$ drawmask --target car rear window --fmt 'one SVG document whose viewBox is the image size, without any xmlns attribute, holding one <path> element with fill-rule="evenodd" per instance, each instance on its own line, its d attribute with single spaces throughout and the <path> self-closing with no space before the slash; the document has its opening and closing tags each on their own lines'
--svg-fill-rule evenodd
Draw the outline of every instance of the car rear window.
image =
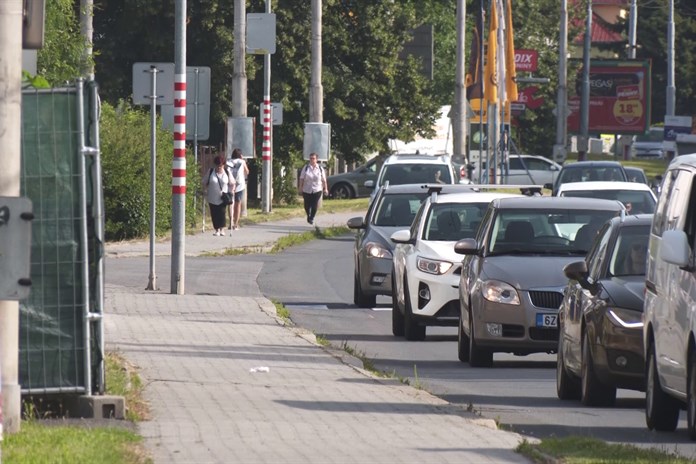
<svg viewBox="0 0 696 464">
<path fill-rule="evenodd" d="M 576 191 L 572 190 L 562 192 L 560 196 L 604 199 L 621 201 L 626 207 L 629 214 L 639 214 L 644 213 L 653 214 L 655 210 L 656 202 L 652 195 L 646 191 L 622 190 L 604 190 Z"/>
<path fill-rule="evenodd" d="M 447 165 L 417 164 L 394 164 L 382 166 L 382 174 L 379 181 L 379 186 L 383 185 L 388 181 L 390 185 L 395 185 L 419 183 L 432 183 L 437 182 L 437 173 L 439 173 L 439 182 L 452 185 L 453 181 L 450 169 Z"/>
<path fill-rule="evenodd" d="M 559 183 L 565 183 L 589 181 L 627 181 L 627 179 L 624 171 L 621 167 L 615 166 L 603 166 L 599 167 L 569 168 L 563 169 L 559 177 Z"/>
</svg>

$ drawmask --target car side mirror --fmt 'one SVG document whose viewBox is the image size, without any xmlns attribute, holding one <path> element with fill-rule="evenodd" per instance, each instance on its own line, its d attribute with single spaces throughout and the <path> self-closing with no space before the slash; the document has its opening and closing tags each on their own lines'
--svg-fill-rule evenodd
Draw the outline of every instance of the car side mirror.
<svg viewBox="0 0 696 464">
<path fill-rule="evenodd" d="M 402 229 L 393 233 L 390 238 L 392 242 L 399 244 L 413 244 L 415 241 L 411 239 L 410 230 L 406 229 Z"/>
<path fill-rule="evenodd" d="M 350 218 L 346 223 L 348 228 L 353 229 L 364 229 L 366 226 L 365 222 L 363 217 L 353 217 L 355 218 Z"/>
<path fill-rule="evenodd" d="M 569 263 L 562 269 L 566 277 L 579 283 L 581 287 L 589 291 L 593 294 L 596 294 L 598 290 L 598 285 L 589 281 L 587 276 L 589 275 L 586 261 L 582 260 Z"/>
<path fill-rule="evenodd" d="M 455 243 L 454 248 L 455 253 L 462 255 L 479 255 L 479 249 L 478 245 L 477 240 L 470 238 L 460 240 Z"/>
<path fill-rule="evenodd" d="M 687 271 L 691 271 L 693 266 L 689 266 L 689 259 L 691 254 L 688 242 L 688 238 L 685 232 L 681 230 L 668 230 L 663 233 L 661 243 L 659 255 L 662 260 L 670 264 L 676 265 Z"/>
<path fill-rule="evenodd" d="M 374 188 L 375 186 L 375 182 L 372 180 L 368 180 L 364 182 L 364 186 L 367 188 Z"/>
</svg>

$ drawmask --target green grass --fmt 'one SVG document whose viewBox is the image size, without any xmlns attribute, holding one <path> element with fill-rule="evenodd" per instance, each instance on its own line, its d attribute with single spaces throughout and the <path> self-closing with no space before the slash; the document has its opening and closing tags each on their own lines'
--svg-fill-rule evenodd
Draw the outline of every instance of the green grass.
<svg viewBox="0 0 696 464">
<path fill-rule="evenodd" d="M 533 445 L 526 441 L 519 446 L 517 451 L 538 463 L 549 463 L 556 462 L 567 464 L 647 464 L 659 463 L 680 464 L 693 463 L 695 460 L 679 457 L 674 454 L 654 449 L 644 449 L 626 445 L 609 444 L 595 438 L 577 437 L 553 438 L 544 439 L 539 445 Z"/>
<path fill-rule="evenodd" d="M 273 300 L 272 302 L 276 308 L 276 312 L 277 316 L 281 318 L 287 324 L 292 324 L 290 311 L 280 302 Z"/>
<path fill-rule="evenodd" d="M 130 431 L 118 428 L 88 428 L 73 426 L 55 426 L 44 425 L 39 421 L 24 421 L 21 426 L 21 432 L 5 436 L 2 447 L 2 464 L 60 464 L 64 463 L 79 464 L 139 464 L 152 462 L 142 451 L 140 445 L 142 438 Z"/>
<path fill-rule="evenodd" d="M 289 235 L 278 239 L 270 251 L 270 253 L 278 253 L 292 246 L 295 246 L 316 239 L 324 239 L 343 235 L 351 231 L 346 227 L 341 226 L 322 229 L 317 227 L 313 230 L 302 233 Z"/>
<path fill-rule="evenodd" d="M 132 421 L 146 420 L 149 416 L 149 408 L 142 396 L 144 387 L 135 367 L 126 361 L 127 360 L 118 353 L 114 352 L 107 352 L 105 360 L 106 393 L 110 395 L 123 396 L 126 404 L 126 419 Z"/>
</svg>

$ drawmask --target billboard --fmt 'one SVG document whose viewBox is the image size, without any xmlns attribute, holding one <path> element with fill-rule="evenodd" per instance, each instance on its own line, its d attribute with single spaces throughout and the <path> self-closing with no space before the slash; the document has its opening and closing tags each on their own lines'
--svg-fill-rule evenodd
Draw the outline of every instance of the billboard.
<svg viewBox="0 0 696 464">
<path fill-rule="evenodd" d="M 644 134 L 650 125 L 651 83 L 651 65 L 649 61 L 591 60 L 590 67 L 589 132 L 594 133 L 625 134 Z M 582 69 L 579 69 L 574 92 L 568 98 L 569 115 L 567 121 L 569 133 L 580 133 L 580 115 L 582 79 Z"/>
</svg>

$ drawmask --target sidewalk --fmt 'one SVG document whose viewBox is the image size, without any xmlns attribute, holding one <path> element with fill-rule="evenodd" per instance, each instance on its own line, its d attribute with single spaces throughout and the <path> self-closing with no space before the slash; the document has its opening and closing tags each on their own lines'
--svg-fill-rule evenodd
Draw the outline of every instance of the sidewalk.
<svg viewBox="0 0 696 464">
<path fill-rule="evenodd" d="M 139 424 L 139 430 L 155 463 L 409 463 L 527 463 L 526 459 L 513 451 L 522 439 L 518 434 L 496 430 L 492 420 L 482 419 L 425 392 L 391 379 L 378 379 L 360 368 L 360 362 L 341 351 L 317 346 L 312 335 L 299 329 L 285 326 L 275 315 L 275 306 L 265 298 L 204 295 L 172 295 L 161 291 L 151 292 L 109 280 L 108 263 L 117 257 L 146 256 L 149 252 L 149 241 L 107 244 L 107 273 L 105 333 L 108 350 L 117 350 L 139 367 L 153 419 Z M 231 237 L 213 237 L 212 231 L 186 237 L 186 256 L 224 249 L 233 245 L 266 248 L 283 235 L 312 229 L 302 218 L 243 227 Z M 316 221 L 319 228 L 345 224 L 345 220 L 360 213 L 320 214 Z M 171 243 L 157 243 L 157 254 L 169 254 Z"/>
</svg>

